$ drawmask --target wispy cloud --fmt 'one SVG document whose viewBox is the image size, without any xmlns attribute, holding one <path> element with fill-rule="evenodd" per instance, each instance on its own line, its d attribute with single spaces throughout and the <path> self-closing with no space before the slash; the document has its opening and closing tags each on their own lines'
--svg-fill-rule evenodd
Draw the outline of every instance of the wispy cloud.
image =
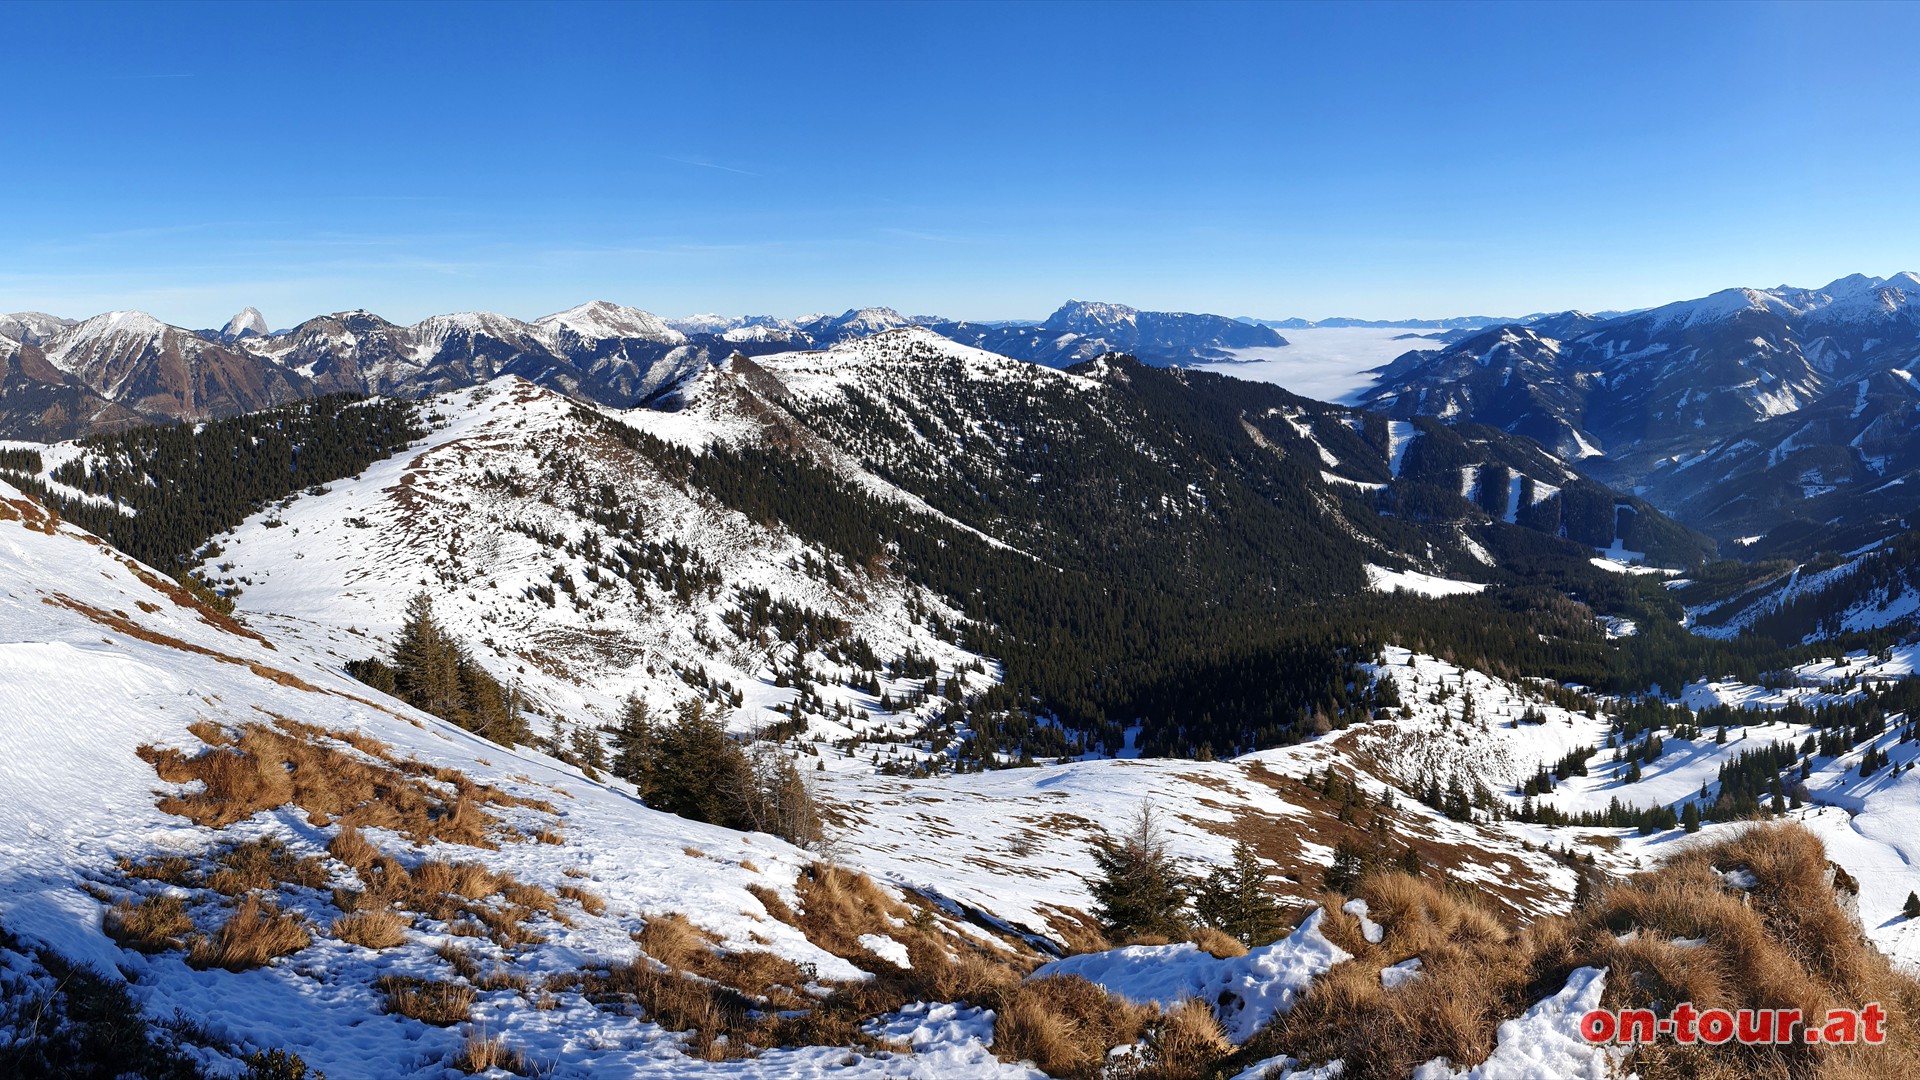
<svg viewBox="0 0 1920 1080">
<path fill-rule="evenodd" d="M 884 235 L 905 239 L 948 244 L 964 244 L 976 242 L 971 238 L 937 233 L 913 229 L 889 227 L 879 230 Z"/>
<path fill-rule="evenodd" d="M 686 165 L 711 169 L 748 176 L 761 177 L 761 173 L 714 162 L 667 155 L 657 155 L 659 159 Z"/>
</svg>

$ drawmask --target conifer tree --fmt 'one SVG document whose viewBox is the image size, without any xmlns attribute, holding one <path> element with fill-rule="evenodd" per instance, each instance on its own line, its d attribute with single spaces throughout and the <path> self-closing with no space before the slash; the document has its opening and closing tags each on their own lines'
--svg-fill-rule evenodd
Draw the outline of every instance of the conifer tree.
<svg viewBox="0 0 1920 1080">
<path fill-rule="evenodd" d="M 1903 907 L 1903 917 L 1910 920 L 1920 918 L 1920 893 L 1910 891 Z"/>
<path fill-rule="evenodd" d="M 1201 921 L 1232 936 L 1249 946 L 1266 945 L 1279 937 L 1283 926 L 1278 905 L 1267 892 L 1270 872 L 1251 845 L 1243 840 L 1235 842 L 1230 863 L 1215 867 L 1197 889 L 1194 900 L 1196 913 Z"/>
<path fill-rule="evenodd" d="M 1176 936 L 1184 930 L 1182 914 L 1187 902 L 1187 891 L 1170 850 L 1168 837 L 1159 815 L 1150 802 L 1143 802 L 1128 824 L 1126 832 L 1117 839 L 1097 842 L 1092 854 L 1102 876 L 1089 886 L 1094 898 L 1094 912 L 1108 936 L 1117 940 L 1142 935 Z"/>
<path fill-rule="evenodd" d="M 415 594 L 409 603 L 407 616 L 395 645 L 393 665 L 400 696 L 410 704 L 424 711 L 463 726 L 470 722 L 461 675 L 463 649 L 446 634 L 434 616 L 431 597 L 423 591 Z"/>
<path fill-rule="evenodd" d="M 607 768 L 605 747 L 598 730 L 591 725 L 581 724 L 574 727 L 571 734 L 570 747 L 575 763 L 592 778 Z"/>
<path fill-rule="evenodd" d="M 629 695 L 625 701 L 613 737 L 614 754 L 611 765 L 612 774 L 634 785 L 644 800 L 652 793 L 652 779 L 656 746 L 647 704 L 636 695 Z"/>
</svg>

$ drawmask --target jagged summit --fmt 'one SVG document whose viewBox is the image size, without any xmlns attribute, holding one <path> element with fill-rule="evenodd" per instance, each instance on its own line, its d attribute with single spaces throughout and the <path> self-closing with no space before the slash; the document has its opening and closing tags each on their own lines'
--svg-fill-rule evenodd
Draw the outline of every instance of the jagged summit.
<svg viewBox="0 0 1920 1080">
<path fill-rule="evenodd" d="M 249 306 L 232 317 L 225 325 L 221 332 L 223 336 L 229 339 L 237 339 L 247 337 L 263 337 L 269 334 L 269 328 L 261 312 L 256 308 Z"/>
</svg>

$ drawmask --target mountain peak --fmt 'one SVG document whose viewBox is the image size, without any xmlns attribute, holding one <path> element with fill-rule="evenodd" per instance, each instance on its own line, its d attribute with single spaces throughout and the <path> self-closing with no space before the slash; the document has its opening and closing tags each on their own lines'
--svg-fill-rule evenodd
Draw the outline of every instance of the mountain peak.
<svg viewBox="0 0 1920 1080">
<path fill-rule="evenodd" d="M 1069 300 L 1047 318 L 1043 326 L 1079 330 L 1090 328 L 1105 328 L 1136 323 L 1140 311 L 1127 305 L 1106 302 Z"/>
<path fill-rule="evenodd" d="M 585 340 L 602 340 L 626 338 L 676 342 L 684 340 L 684 335 L 655 314 L 603 300 L 593 300 L 570 309 L 545 316 L 534 321 L 534 326 L 552 333 L 568 331 Z"/>
<path fill-rule="evenodd" d="M 269 329 L 261 312 L 256 308 L 248 306 L 231 318 L 225 325 L 222 331 L 223 336 L 234 339 L 252 336 L 268 336 Z"/>
</svg>

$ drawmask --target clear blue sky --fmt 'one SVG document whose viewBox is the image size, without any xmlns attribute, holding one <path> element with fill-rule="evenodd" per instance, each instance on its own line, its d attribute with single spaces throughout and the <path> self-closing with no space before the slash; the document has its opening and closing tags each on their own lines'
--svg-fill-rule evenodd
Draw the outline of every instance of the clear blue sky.
<svg viewBox="0 0 1920 1080">
<path fill-rule="evenodd" d="M 398 320 L 473 308 L 531 317 L 598 297 L 659 311 L 797 314 L 871 304 L 971 318 L 1039 317 L 1068 296 L 1253 316 L 1425 316 L 1647 305 L 1732 285 L 1817 284 L 1845 273 L 1920 269 L 1920 225 L 1912 183 L 1920 174 L 1920 5 L 1110 5 L 284 6 L 174 4 L 5 6 L 9 50 L 0 107 L 0 310 L 41 309 L 75 316 L 134 306 L 187 326 L 217 325 L 242 305 L 257 304 L 277 327 L 319 312 L 366 306 Z"/>
</svg>

